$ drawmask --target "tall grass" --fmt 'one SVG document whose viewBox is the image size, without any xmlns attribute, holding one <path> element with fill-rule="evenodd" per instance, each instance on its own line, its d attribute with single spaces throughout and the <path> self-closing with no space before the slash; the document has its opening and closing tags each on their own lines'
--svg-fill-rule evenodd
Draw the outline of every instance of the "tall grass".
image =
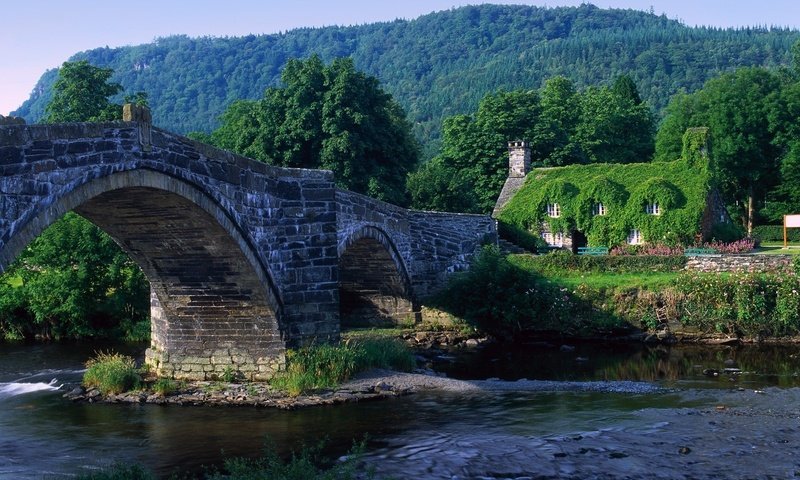
<svg viewBox="0 0 800 480">
<path fill-rule="evenodd" d="M 141 386 L 141 377 L 133 358 L 116 353 L 97 352 L 95 356 L 86 363 L 87 370 L 84 374 L 82 384 L 87 388 L 97 388 L 104 394 L 118 394 Z"/>
<path fill-rule="evenodd" d="M 270 381 L 273 386 L 291 395 L 296 396 L 309 391 L 334 388 L 357 372 L 372 368 L 391 368 L 406 371 L 413 369 L 415 362 L 414 357 L 400 341 L 392 338 L 368 337 L 359 337 L 338 345 L 315 345 L 288 352 L 287 357 L 287 370 Z"/>
</svg>

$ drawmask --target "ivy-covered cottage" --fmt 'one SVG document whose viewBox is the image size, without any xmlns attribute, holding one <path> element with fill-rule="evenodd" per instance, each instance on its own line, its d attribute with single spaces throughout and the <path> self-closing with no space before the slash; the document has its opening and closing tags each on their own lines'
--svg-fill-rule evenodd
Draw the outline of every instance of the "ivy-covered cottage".
<svg viewBox="0 0 800 480">
<path fill-rule="evenodd" d="M 530 151 L 525 141 L 509 142 L 509 175 L 492 214 L 498 219 L 502 233 L 530 246 L 531 235 L 541 236 L 548 245 L 576 251 L 583 246 L 613 246 L 622 244 L 663 243 L 679 243 L 688 244 L 711 238 L 719 227 L 730 223 L 730 219 L 716 189 L 708 153 L 708 130 L 704 128 L 689 129 L 684 136 L 682 158 L 669 162 L 577 165 L 530 169 Z"/>
</svg>

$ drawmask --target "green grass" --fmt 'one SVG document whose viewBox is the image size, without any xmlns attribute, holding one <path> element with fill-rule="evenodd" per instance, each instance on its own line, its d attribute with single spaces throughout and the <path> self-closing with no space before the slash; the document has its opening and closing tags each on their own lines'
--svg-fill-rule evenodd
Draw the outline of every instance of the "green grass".
<svg viewBox="0 0 800 480">
<path fill-rule="evenodd" d="M 141 376 L 133 358 L 119 354 L 98 352 L 95 356 L 86 363 L 87 370 L 84 374 L 82 383 L 87 388 L 97 388 L 104 394 L 118 394 L 141 386 Z"/>
<path fill-rule="evenodd" d="M 5 276 L 4 281 L 9 285 L 14 288 L 18 288 L 22 286 L 23 285 L 23 281 L 22 277 L 18 276 Z"/>
<path fill-rule="evenodd" d="M 416 366 L 414 357 L 402 342 L 394 338 L 362 335 L 353 337 L 338 345 L 316 345 L 287 352 L 287 369 L 270 381 L 271 385 L 293 396 L 316 390 L 334 388 L 358 372 L 373 368 L 389 368 L 407 371 Z"/>
<path fill-rule="evenodd" d="M 759 248 L 755 249 L 753 253 L 760 254 L 800 255 L 800 244 L 796 243 L 789 243 L 787 249 L 783 248 L 783 242 L 762 242 Z"/>
<path fill-rule="evenodd" d="M 555 276 L 547 277 L 550 282 L 570 288 L 574 288 L 583 285 L 595 290 L 608 289 L 624 290 L 637 288 L 652 291 L 672 286 L 680 274 L 676 272 L 670 272 L 662 273 L 631 273 L 609 274 L 588 273 L 571 275 Z"/>
</svg>

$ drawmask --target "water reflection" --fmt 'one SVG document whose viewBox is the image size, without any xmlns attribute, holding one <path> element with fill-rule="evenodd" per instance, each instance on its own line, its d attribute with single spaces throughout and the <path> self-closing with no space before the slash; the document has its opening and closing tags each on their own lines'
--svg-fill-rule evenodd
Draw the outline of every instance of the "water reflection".
<svg viewBox="0 0 800 480">
<path fill-rule="evenodd" d="M 564 346 L 538 343 L 529 345 L 503 346 L 491 346 L 486 349 L 457 356 L 454 361 L 444 360 L 435 362 L 436 368 L 455 378 L 466 379 L 497 378 L 508 380 L 523 378 L 542 380 L 581 381 L 617 381 L 621 380 L 662 382 L 668 386 L 686 386 L 727 388 L 733 385 L 793 387 L 800 386 L 800 347 L 769 345 L 717 346 L 693 345 L 667 346 L 578 344 Z"/>
</svg>

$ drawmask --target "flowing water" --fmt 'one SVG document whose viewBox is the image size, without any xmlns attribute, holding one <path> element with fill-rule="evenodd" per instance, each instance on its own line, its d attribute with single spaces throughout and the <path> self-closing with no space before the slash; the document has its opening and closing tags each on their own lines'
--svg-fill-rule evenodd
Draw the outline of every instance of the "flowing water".
<svg viewBox="0 0 800 480">
<path fill-rule="evenodd" d="M 0 345 L 0 478 L 61 478 L 86 473 L 115 462 L 136 462 L 164 476 L 176 470 L 199 471 L 201 465 L 218 464 L 224 457 L 258 455 L 267 436 L 283 454 L 327 437 L 329 453 L 335 457 L 346 452 L 354 440 L 370 435 L 364 461 L 375 467 L 380 477 L 415 478 L 791 478 L 800 475 L 800 359 L 797 347 L 687 348 L 616 348 L 580 344 L 575 350 L 540 344 L 511 349 L 487 349 L 475 354 L 442 356 L 435 367 L 463 379 L 499 378 L 506 380 L 530 379 L 608 382 L 606 391 L 575 390 L 523 392 L 422 393 L 386 401 L 287 411 L 253 408 L 83 404 L 63 400 L 63 389 L 80 380 L 83 362 L 100 348 L 141 355 L 144 347 L 135 345 L 75 345 Z M 614 388 L 632 379 L 658 387 L 639 390 Z"/>
</svg>

